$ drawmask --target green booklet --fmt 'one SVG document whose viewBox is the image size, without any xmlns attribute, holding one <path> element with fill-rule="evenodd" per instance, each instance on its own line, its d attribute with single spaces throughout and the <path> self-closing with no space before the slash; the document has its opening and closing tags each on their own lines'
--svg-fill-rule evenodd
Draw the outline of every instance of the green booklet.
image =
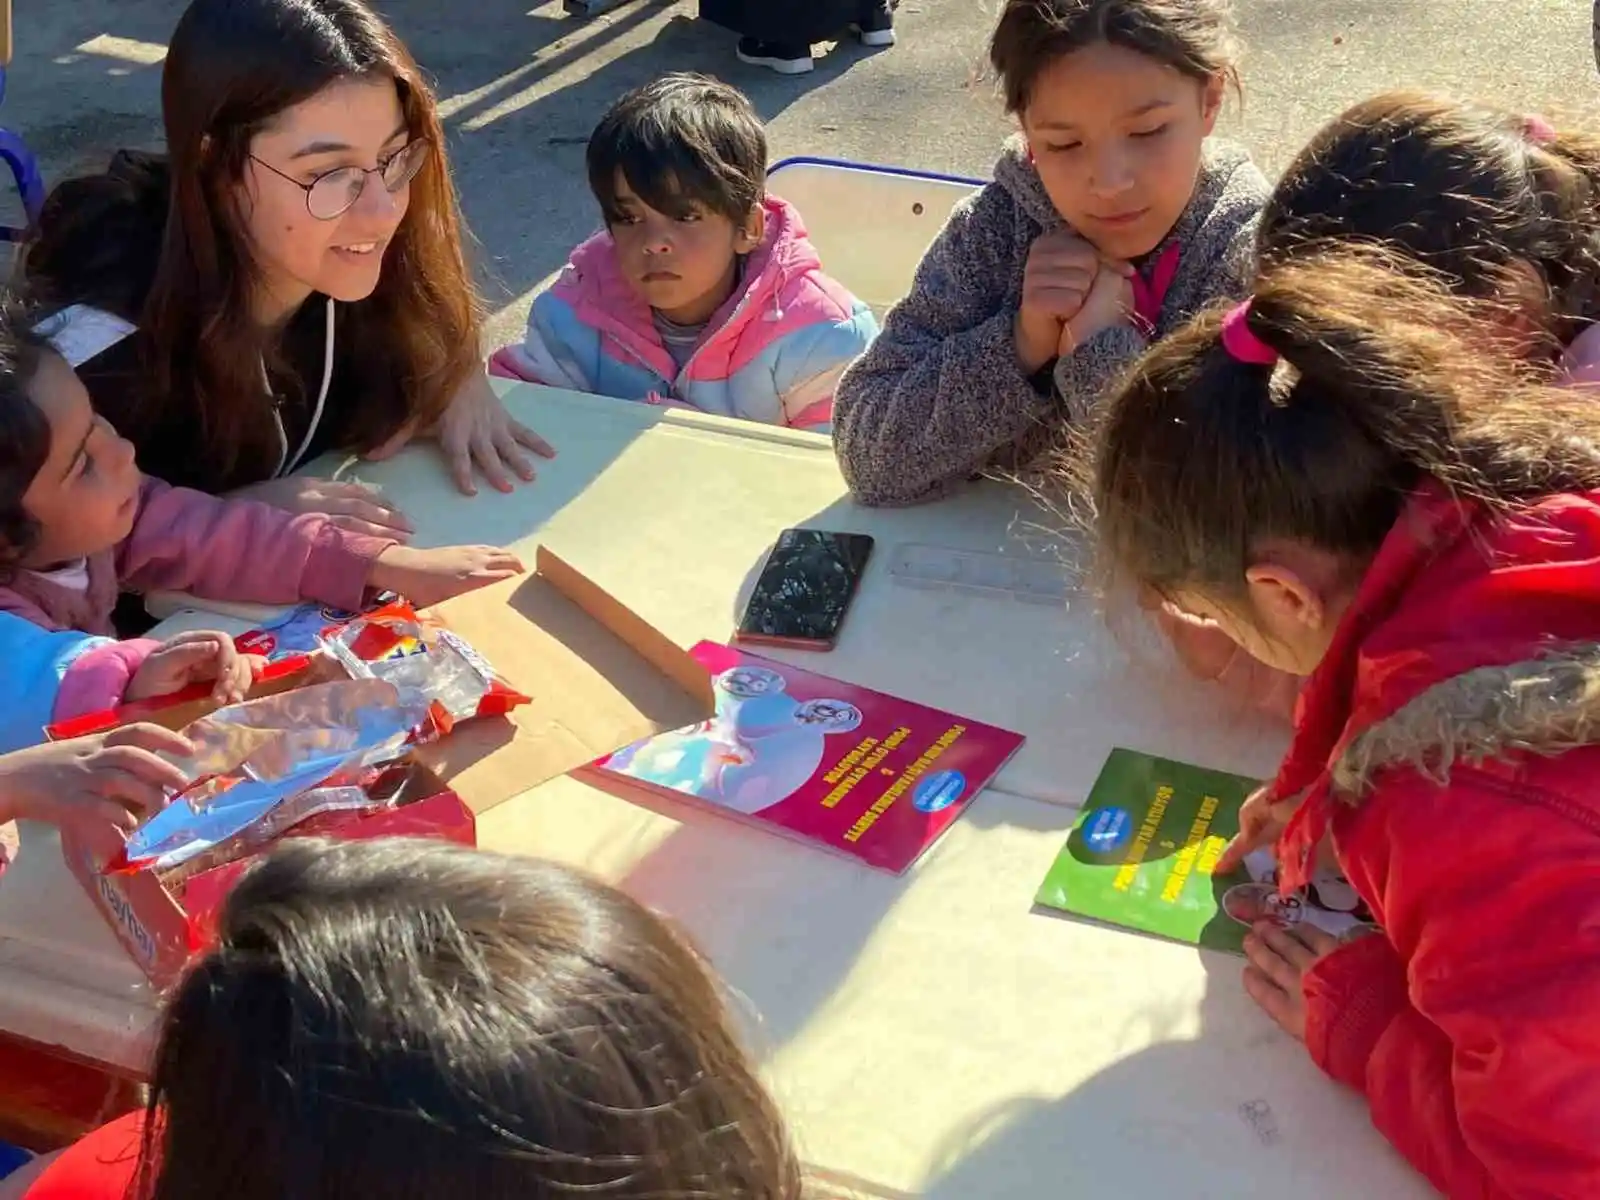
<svg viewBox="0 0 1600 1200">
<path fill-rule="evenodd" d="M 1349 884 L 1332 871 L 1320 872 L 1305 891 L 1289 897 L 1278 896 L 1276 864 L 1270 851 L 1256 852 L 1238 871 L 1219 877 L 1213 870 L 1224 848 L 1238 832 L 1240 807 L 1259 781 L 1118 748 L 1111 753 L 1072 832 L 1035 898 L 1041 906 L 1194 945 L 1241 954 L 1244 935 L 1263 918 L 1289 926 L 1305 920 L 1339 937 L 1372 919 Z"/>
</svg>

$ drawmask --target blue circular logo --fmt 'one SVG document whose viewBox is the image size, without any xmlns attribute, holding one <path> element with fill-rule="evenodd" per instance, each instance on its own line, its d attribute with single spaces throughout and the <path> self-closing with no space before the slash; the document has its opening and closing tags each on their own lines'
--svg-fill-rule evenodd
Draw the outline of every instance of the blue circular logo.
<svg viewBox="0 0 1600 1200">
<path fill-rule="evenodd" d="M 1128 810 L 1121 808 L 1103 808 L 1093 813 L 1085 823 L 1083 829 L 1084 841 L 1092 852 L 1103 854 L 1112 853 L 1126 845 L 1133 833 L 1133 820 Z"/>
<path fill-rule="evenodd" d="M 917 810 L 930 814 L 940 812 L 958 801 L 966 790 L 966 779 L 959 771 L 942 771 L 927 777 L 916 786 L 913 795 L 913 804 Z"/>
</svg>

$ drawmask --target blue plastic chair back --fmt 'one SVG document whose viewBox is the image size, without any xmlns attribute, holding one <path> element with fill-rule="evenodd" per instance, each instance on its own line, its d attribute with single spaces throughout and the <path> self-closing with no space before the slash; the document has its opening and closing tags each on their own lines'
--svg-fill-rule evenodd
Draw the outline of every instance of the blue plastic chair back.
<svg viewBox="0 0 1600 1200">
<path fill-rule="evenodd" d="M 30 228 L 38 219 L 45 197 L 45 186 L 36 160 L 19 135 L 0 126 L 0 155 L 10 170 L 22 202 L 27 224 Z M 26 235 L 27 229 L 0 225 L 0 241 L 20 242 Z M 6 84 L 6 69 L 0 66 L 0 104 L 3 104 Z"/>
</svg>

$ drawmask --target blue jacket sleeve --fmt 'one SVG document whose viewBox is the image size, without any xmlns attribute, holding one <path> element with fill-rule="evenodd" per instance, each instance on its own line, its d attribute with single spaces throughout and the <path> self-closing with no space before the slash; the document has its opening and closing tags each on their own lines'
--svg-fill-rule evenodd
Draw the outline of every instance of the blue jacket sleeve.
<svg viewBox="0 0 1600 1200">
<path fill-rule="evenodd" d="M 51 722 L 62 680 L 69 669 L 87 652 L 107 644 L 109 640 L 73 631 L 49 632 L 15 615 L 0 613 L 0 722 L 0 754 L 42 743 L 45 729 Z"/>
</svg>

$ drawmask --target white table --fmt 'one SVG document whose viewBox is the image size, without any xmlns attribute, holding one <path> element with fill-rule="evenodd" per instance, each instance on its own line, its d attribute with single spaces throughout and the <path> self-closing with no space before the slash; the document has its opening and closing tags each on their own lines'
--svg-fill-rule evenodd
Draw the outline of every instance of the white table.
<svg viewBox="0 0 1600 1200">
<path fill-rule="evenodd" d="M 895 545 L 913 542 L 984 551 L 1025 552 L 1023 527 L 1043 519 L 1010 490 L 986 485 L 942 505 L 899 511 L 863 511 L 849 502 L 823 438 L 522 387 L 507 402 L 562 450 L 534 486 L 511 497 L 460 498 L 426 451 L 352 472 L 389 490 L 429 542 L 486 541 L 528 548 L 542 540 L 682 644 L 727 635 L 768 546 L 783 527 L 800 524 L 873 533 L 881 554 L 833 655 L 794 657 L 805 666 L 1026 732 L 1030 741 L 1001 777 L 909 876 L 897 880 L 724 819 L 688 812 L 676 821 L 562 778 L 482 814 L 480 843 L 588 866 L 680 921 L 700 942 L 757 1019 L 755 1038 L 810 1163 L 871 1192 L 967 1200 L 1115 1191 L 1123 1196 L 1431 1196 L 1368 1125 L 1363 1103 L 1326 1080 L 1243 996 L 1237 960 L 1031 912 L 1031 899 L 1110 748 L 1122 744 L 1212 766 L 1264 775 L 1282 740 L 1242 715 L 1218 711 L 1217 697 L 1110 639 L 1087 599 L 1047 606 L 900 586 L 885 569 Z M 84 927 L 54 879 L 24 873 L 0 886 L 0 958 L 19 978 L 0 990 L 0 1029 L 59 1029 L 138 1062 L 137 1027 L 151 1015 L 122 974 L 67 1019 L 54 987 L 19 976 L 56 945 L 24 927 L 51 906 L 50 938 L 70 937 L 84 963 L 116 950 L 104 929 Z M 27 879 L 33 907 L 6 895 Z M 185 616 L 171 627 L 220 620 Z"/>
</svg>

